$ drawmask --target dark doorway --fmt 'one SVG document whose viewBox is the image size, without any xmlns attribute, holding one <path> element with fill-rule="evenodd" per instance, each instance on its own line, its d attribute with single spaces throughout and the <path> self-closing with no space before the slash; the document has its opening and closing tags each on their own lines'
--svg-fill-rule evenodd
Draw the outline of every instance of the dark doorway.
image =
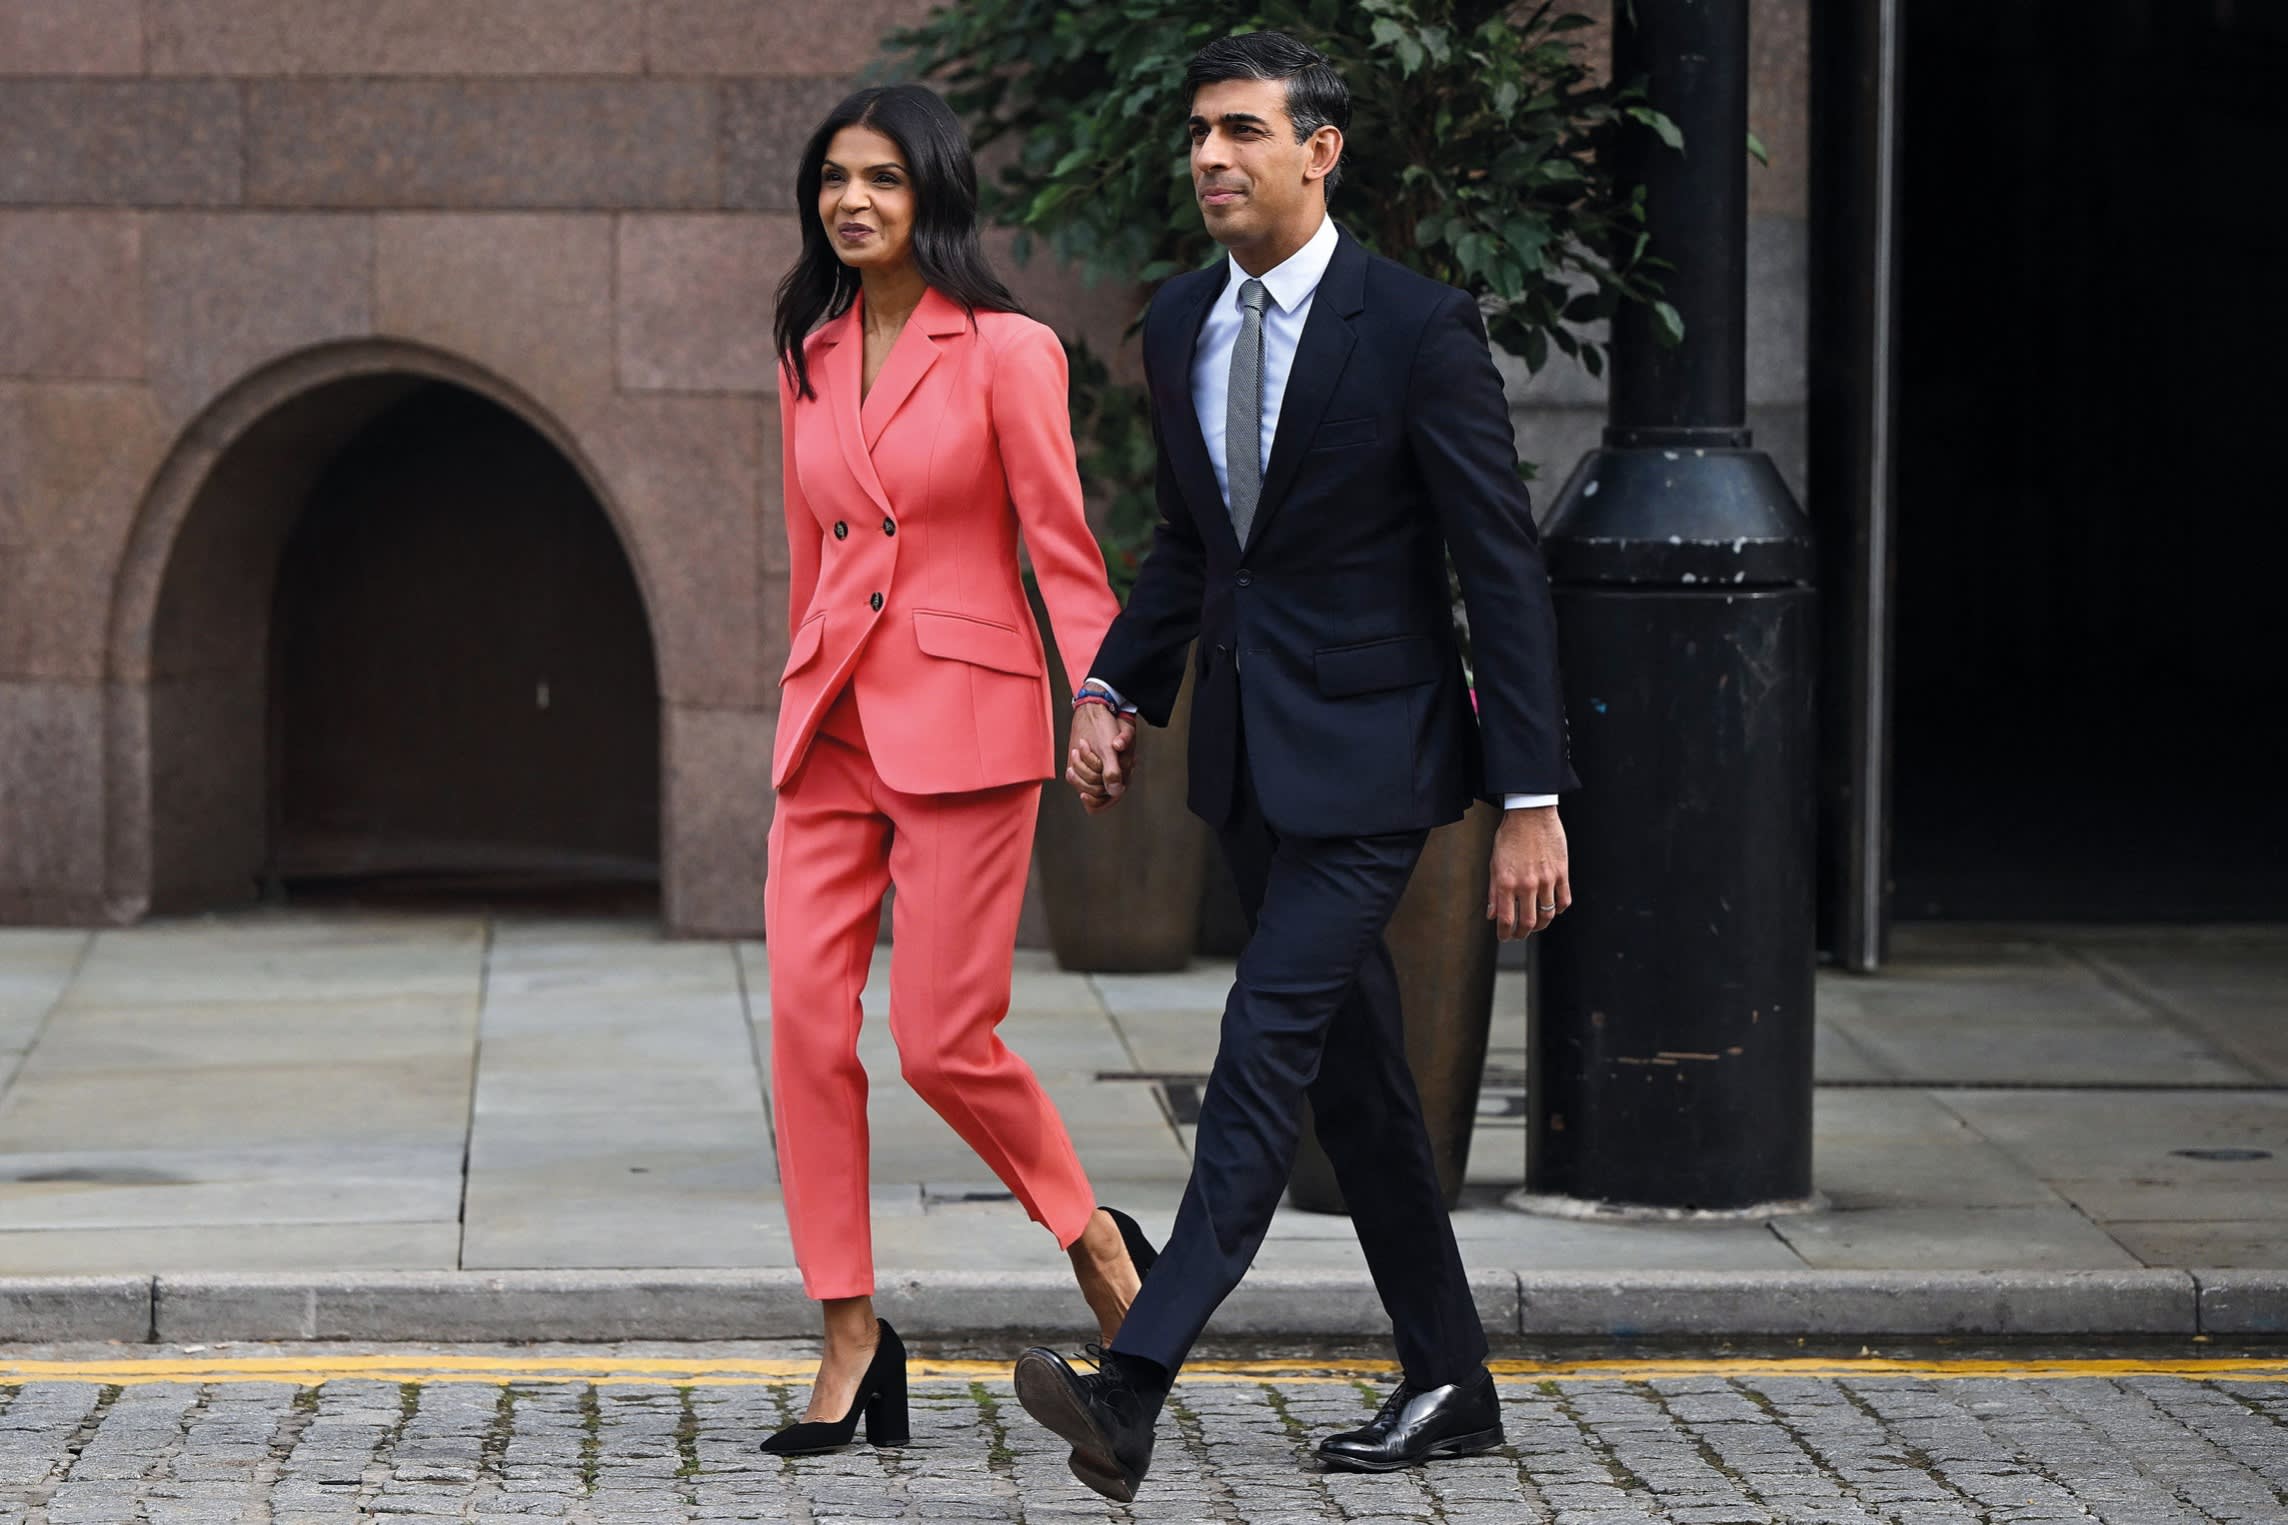
<svg viewBox="0 0 2288 1525">
<path fill-rule="evenodd" d="M 625 900 L 654 894 L 659 871 L 659 705 L 653 647 L 641 596 L 610 521 L 573 466 L 545 438 L 501 407 L 455 386 L 429 383 L 392 405 L 353 436 L 318 481 L 281 559 L 272 638 L 272 883 L 297 898 L 475 894 Z"/>
<path fill-rule="evenodd" d="M 2278 168 L 2288 157 L 2288 12 L 2254 0 L 1909 0 L 1906 16 L 1899 304 L 1894 911 L 1900 917 L 2127 919 L 2276 918 L 2288 912 L 2288 797 L 2268 734 L 2288 695 L 2278 612 L 2288 524 L 2273 450 L 2288 320 Z"/>
</svg>

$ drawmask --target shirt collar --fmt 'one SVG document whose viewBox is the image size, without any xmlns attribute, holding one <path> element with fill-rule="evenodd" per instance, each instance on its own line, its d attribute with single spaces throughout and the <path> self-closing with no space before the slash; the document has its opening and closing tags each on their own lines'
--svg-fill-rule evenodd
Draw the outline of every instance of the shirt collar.
<svg viewBox="0 0 2288 1525">
<path fill-rule="evenodd" d="M 1323 279 L 1339 242 L 1336 226 L 1328 216 L 1308 241 L 1285 261 L 1261 277 L 1271 301 L 1283 312 L 1291 313 L 1313 294 Z M 1240 283 L 1253 278 L 1228 255 L 1230 267 L 1229 289 L 1235 304 Z"/>
</svg>

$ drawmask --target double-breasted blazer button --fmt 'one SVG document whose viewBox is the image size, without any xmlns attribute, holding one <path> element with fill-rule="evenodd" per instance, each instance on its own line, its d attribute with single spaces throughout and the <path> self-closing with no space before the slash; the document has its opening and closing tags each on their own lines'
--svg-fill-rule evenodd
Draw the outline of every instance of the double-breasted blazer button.
<svg viewBox="0 0 2288 1525">
<path fill-rule="evenodd" d="M 882 522 L 882 529 L 885 536 L 894 536 L 896 532 L 896 526 L 894 520 L 886 517 Z"/>
<path fill-rule="evenodd" d="M 837 540 L 846 539 L 848 532 L 847 523 L 843 521 L 837 521 L 833 527 L 833 534 Z"/>
<path fill-rule="evenodd" d="M 883 608 L 885 598 L 881 592 L 874 592 L 869 599 L 871 609 L 877 612 Z"/>
</svg>

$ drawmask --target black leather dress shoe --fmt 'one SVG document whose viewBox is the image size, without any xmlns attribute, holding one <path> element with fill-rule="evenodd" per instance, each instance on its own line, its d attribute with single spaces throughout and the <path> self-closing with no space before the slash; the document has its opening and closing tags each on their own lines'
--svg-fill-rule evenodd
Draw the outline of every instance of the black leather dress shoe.
<svg viewBox="0 0 2288 1525">
<path fill-rule="evenodd" d="M 1438 1458 L 1468 1456 L 1491 1450 L 1504 1443 L 1498 1399 L 1490 1373 L 1482 1371 L 1474 1380 L 1424 1390 L 1403 1381 L 1374 1419 L 1360 1429 L 1326 1438 L 1317 1448 L 1317 1455 L 1328 1466 L 1346 1470 L 1386 1472 Z"/>
<path fill-rule="evenodd" d="M 1091 1345 L 1086 1353 L 1099 1363 L 1096 1371 L 1078 1371 L 1056 1352 L 1037 1347 L 1024 1352 L 1015 1366 L 1016 1395 L 1027 1413 L 1072 1445 L 1069 1467 L 1076 1478 L 1102 1495 L 1123 1503 L 1131 1502 L 1150 1465 L 1155 1422 L 1167 1390 L 1165 1376 L 1156 1365 Z"/>
</svg>

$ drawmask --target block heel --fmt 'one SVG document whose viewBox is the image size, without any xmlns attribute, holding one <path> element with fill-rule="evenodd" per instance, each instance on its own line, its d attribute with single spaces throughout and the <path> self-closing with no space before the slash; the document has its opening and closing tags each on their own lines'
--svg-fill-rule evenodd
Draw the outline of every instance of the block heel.
<svg viewBox="0 0 2288 1525">
<path fill-rule="evenodd" d="M 861 1416 L 865 1422 L 867 1442 L 878 1447 L 904 1446 L 910 1437 L 907 1397 L 907 1353 L 902 1341 L 888 1322 L 878 1320 L 878 1343 L 850 1410 L 840 1421 L 806 1421 L 785 1428 L 766 1439 L 760 1447 L 765 1454 L 788 1456 L 812 1455 L 840 1450 L 853 1442 Z"/>
<path fill-rule="evenodd" d="M 883 1382 L 865 1401 L 865 1429 L 867 1442 L 874 1447 L 902 1447 L 910 1443 L 910 1418 L 907 1394 L 907 1371 L 901 1346 L 899 1360 L 883 1373 Z M 895 1339 L 885 1325 L 885 1340 Z"/>
</svg>

